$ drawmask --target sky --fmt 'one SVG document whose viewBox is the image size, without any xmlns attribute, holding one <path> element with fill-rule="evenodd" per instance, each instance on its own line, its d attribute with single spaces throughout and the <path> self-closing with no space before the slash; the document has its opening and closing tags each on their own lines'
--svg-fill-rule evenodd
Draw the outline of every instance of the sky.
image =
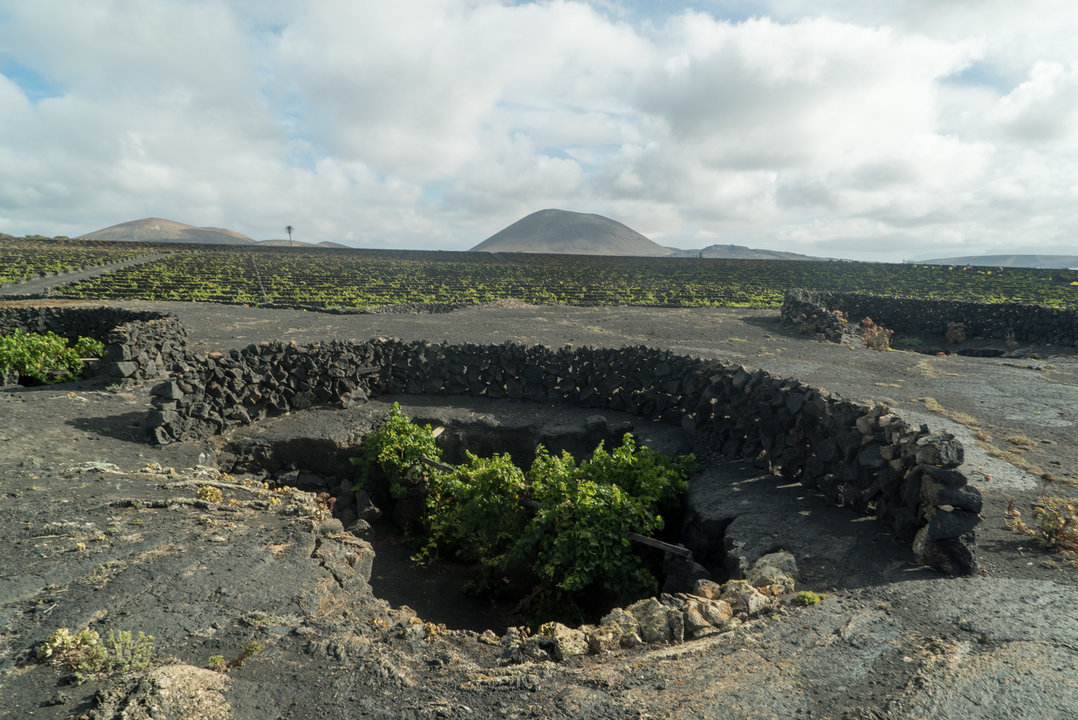
<svg viewBox="0 0 1078 720">
<path fill-rule="evenodd" d="M 469 0 L 0 0 L 0 233 L 74 236 L 146 216 L 231 229 L 258 239 L 283 238 L 290 224 L 297 240 L 407 249 L 466 250 L 527 214 L 546 208 L 598 213 L 624 223 L 664 245 L 686 248 L 733 244 L 833 257 L 890 262 L 1000 252 L 1078 254 L 1078 6 L 1071 0 L 699 0 L 556 0 L 540 2 Z"/>
</svg>

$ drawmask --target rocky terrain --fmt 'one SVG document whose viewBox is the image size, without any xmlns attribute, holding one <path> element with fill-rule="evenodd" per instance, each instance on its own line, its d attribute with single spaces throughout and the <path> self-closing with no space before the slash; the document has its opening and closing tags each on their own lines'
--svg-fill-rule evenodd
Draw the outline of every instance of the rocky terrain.
<svg viewBox="0 0 1078 720">
<path fill-rule="evenodd" d="M 1027 519 L 1044 480 L 997 456 L 1052 473 L 1051 494 L 1077 495 L 1078 362 L 1068 350 L 1023 347 L 1025 357 L 986 358 L 882 352 L 806 339 L 779 325 L 777 311 L 503 306 L 465 309 L 438 315 L 336 315 L 212 305 L 141 303 L 123 306 L 175 312 L 197 351 L 224 351 L 264 340 L 309 341 L 386 336 L 436 341 L 611 346 L 643 344 L 760 367 L 861 400 L 885 402 L 904 418 L 954 432 L 966 446 L 966 463 L 986 501 L 978 530 L 980 574 L 953 579 L 916 566 L 909 550 L 876 523 L 751 468 L 727 462 L 667 431 L 632 427 L 656 447 L 696 451 L 702 466 L 690 489 L 696 507 L 738 508 L 725 537 L 730 555 L 756 559 L 780 548 L 793 556 L 795 588 L 828 595 L 805 608 L 784 588 L 756 610 L 674 638 L 675 630 L 646 644 L 620 641 L 599 654 L 558 653 L 556 642 L 525 642 L 505 628 L 519 621 L 512 608 L 470 598 L 458 591 L 463 567 L 414 568 L 394 535 L 348 513 L 315 492 L 335 483 L 346 497 L 352 483 L 316 460 L 349 451 L 398 398 L 411 414 L 445 425 L 507 427 L 548 436 L 596 423 L 591 411 L 507 401 L 434 402 L 415 395 L 292 413 L 220 438 L 153 448 L 144 441 L 152 383 L 118 388 L 97 383 L 0 390 L 0 532 L 0 716 L 18 718 L 578 717 L 583 718 L 949 718 L 1072 717 L 1078 704 L 1078 568 L 1002 527 L 1011 500 Z M 58 628 L 153 634 L 152 664 L 75 683 L 73 669 L 36 658 Z M 634 422 L 609 412 L 608 429 Z"/>
</svg>

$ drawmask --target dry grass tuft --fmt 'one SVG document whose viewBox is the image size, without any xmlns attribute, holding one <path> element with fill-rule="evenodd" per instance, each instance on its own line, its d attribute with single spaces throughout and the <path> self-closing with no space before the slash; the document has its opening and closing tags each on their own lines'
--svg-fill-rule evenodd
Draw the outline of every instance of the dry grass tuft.
<svg viewBox="0 0 1078 720">
<path fill-rule="evenodd" d="M 1021 435 L 1015 435 L 1006 438 L 1007 442 L 1016 448 L 1014 452 L 1026 452 L 1039 446 L 1039 442 L 1027 436 Z"/>
<path fill-rule="evenodd" d="M 981 428 L 981 422 L 970 415 L 958 411 L 950 410 L 941 405 L 937 400 L 931 397 L 917 398 L 917 401 L 922 402 L 929 411 L 936 413 L 970 428 Z"/>
</svg>

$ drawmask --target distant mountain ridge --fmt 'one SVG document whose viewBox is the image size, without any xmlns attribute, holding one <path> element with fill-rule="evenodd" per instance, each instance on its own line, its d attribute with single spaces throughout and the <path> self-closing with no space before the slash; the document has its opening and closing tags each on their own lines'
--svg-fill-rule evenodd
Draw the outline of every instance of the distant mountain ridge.
<svg viewBox="0 0 1078 720">
<path fill-rule="evenodd" d="M 918 261 L 925 264 L 989 266 L 1002 267 L 1017 267 L 1051 269 L 1078 268 L 1078 255 L 1018 254 L 995 254 L 993 255 L 967 256 L 947 258 L 936 258 Z"/>
<path fill-rule="evenodd" d="M 672 254 L 672 250 L 656 243 L 624 224 L 597 214 L 588 214 L 555 209 L 544 209 L 531 214 L 512 224 L 471 248 L 471 252 L 505 252 L 604 255 L 663 256 Z"/>
<path fill-rule="evenodd" d="M 817 261 L 826 259 L 790 252 L 751 248 L 745 246 L 716 244 L 700 249 L 679 249 L 661 245 L 620 222 L 600 215 L 546 208 L 526 216 L 471 248 L 468 252 L 505 252 L 624 256 Z M 79 239 L 204 244 L 249 245 L 259 247 L 303 247 L 337 249 L 354 249 L 349 246 L 329 241 L 314 243 L 278 238 L 259 241 L 232 230 L 212 227 L 199 227 L 161 218 L 151 217 L 118 224 L 79 236 Z M 925 262 L 951 262 L 930 260 Z"/>
<path fill-rule="evenodd" d="M 172 242 L 206 244 L 227 244 L 232 245 L 257 243 L 254 239 L 231 230 L 209 227 L 198 227 L 160 218 L 146 218 L 119 224 L 79 236 L 81 239 L 152 242 Z"/>
</svg>

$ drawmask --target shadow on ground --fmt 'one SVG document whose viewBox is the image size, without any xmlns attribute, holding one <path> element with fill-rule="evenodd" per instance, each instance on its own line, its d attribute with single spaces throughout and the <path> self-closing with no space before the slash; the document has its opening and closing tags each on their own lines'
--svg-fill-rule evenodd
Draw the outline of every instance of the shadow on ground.
<svg viewBox="0 0 1078 720">
<path fill-rule="evenodd" d="M 77 417 L 64 422 L 69 425 L 83 431 L 123 441 L 146 445 L 147 441 L 146 426 L 147 412 L 133 411 L 105 417 Z"/>
</svg>

